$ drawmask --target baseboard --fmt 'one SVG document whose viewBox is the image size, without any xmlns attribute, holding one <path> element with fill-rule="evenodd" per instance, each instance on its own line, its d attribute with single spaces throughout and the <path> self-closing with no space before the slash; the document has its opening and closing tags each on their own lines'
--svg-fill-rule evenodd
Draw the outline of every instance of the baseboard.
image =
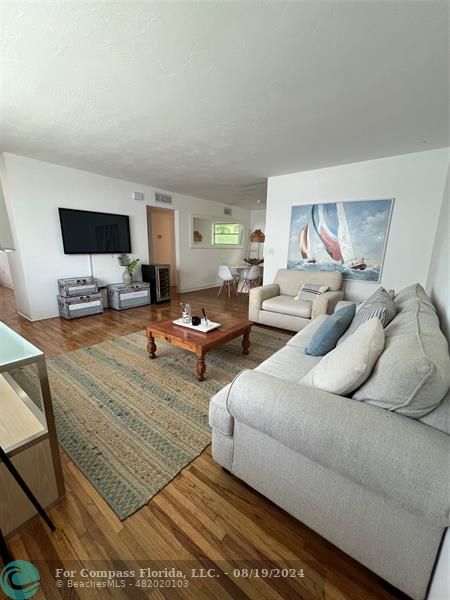
<svg viewBox="0 0 450 600">
<path fill-rule="evenodd" d="M 187 288 L 181 290 L 180 288 L 179 293 L 186 293 L 190 292 L 199 291 L 207 289 L 216 288 L 220 286 L 220 284 L 218 283 L 213 283 L 215 284 L 211 284 L 199 287 Z"/>
<path fill-rule="evenodd" d="M 46 320 L 54 318 L 59 317 L 59 314 L 57 314 L 49 316 L 41 317 L 37 319 L 33 319 L 24 314 L 19 311 L 17 311 L 17 315 L 18 314 L 24 318 L 31 322 L 36 322 L 44 320 Z"/>
<path fill-rule="evenodd" d="M 35 321 L 34 320 L 19 311 L 17 311 L 17 314 L 31 322 Z"/>
</svg>

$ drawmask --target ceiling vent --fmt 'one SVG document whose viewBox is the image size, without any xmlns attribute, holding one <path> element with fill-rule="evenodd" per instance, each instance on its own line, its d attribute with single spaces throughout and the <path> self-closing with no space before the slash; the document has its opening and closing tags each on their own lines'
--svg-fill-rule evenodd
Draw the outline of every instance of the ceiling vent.
<svg viewBox="0 0 450 600">
<path fill-rule="evenodd" d="M 163 193 L 155 192 L 155 201 L 159 203 L 168 204 L 172 204 L 173 200 L 171 196 Z"/>
<path fill-rule="evenodd" d="M 225 207 L 224 210 L 224 214 L 230 216 L 232 215 L 232 209 L 227 207 Z"/>
</svg>

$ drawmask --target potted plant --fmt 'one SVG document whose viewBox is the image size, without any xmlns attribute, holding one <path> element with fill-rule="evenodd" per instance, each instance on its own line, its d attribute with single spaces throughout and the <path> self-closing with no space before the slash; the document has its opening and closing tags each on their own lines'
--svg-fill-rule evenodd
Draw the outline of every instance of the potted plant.
<svg viewBox="0 0 450 600">
<path fill-rule="evenodd" d="M 125 284 L 131 284 L 133 278 L 133 274 L 139 262 L 138 258 L 133 259 L 127 254 L 120 254 L 118 257 L 119 264 L 124 267 L 123 273 L 122 275 L 122 279 Z"/>
</svg>

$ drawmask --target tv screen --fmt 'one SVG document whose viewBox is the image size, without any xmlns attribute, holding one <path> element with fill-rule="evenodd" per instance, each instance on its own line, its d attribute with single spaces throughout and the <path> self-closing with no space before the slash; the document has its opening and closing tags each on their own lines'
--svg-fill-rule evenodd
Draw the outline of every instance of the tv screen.
<svg viewBox="0 0 450 600">
<path fill-rule="evenodd" d="M 113 253 L 131 253 L 129 216 L 123 215 L 59 208 L 59 213 L 65 254 L 90 254 Z"/>
</svg>

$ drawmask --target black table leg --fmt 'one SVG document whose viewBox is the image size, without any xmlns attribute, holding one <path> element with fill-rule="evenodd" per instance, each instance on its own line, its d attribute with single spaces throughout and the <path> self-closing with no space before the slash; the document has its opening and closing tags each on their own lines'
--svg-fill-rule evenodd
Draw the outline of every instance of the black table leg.
<svg viewBox="0 0 450 600">
<path fill-rule="evenodd" d="M 0 530 L 0 556 L 1 560 L 5 566 L 6 565 L 14 559 L 10 553 L 5 540 L 2 533 L 1 528 Z"/>
</svg>

